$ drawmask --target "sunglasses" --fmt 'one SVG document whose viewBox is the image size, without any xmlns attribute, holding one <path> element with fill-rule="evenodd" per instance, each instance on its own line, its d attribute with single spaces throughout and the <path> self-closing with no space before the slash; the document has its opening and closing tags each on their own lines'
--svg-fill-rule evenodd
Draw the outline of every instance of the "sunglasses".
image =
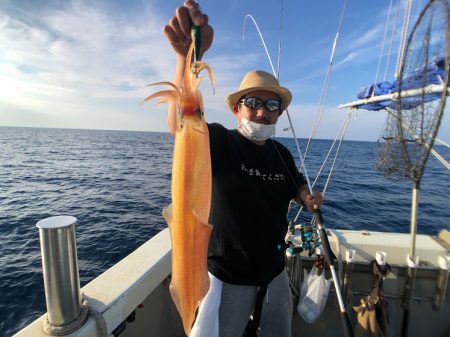
<svg viewBox="0 0 450 337">
<path fill-rule="evenodd" d="M 243 104 L 248 108 L 256 110 L 263 106 L 268 112 L 273 112 L 280 111 L 281 107 L 281 101 L 278 99 L 271 99 L 265 100 L 265 101 L 259 98 L 255 97 L 247 97 L 243 99 L 242 99 L 237 103 L 242 104 Z"/>
</svg>

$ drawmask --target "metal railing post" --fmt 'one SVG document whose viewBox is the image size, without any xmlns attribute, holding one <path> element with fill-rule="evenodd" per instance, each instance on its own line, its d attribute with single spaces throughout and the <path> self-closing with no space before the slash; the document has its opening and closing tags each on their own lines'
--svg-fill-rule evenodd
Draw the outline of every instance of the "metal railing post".
<svg viewBox="0 0 450 337">
<path fill-rule="evenodd" d="M 76 218 L 71 216 L 54 216 L 39 221 L 36 225 L 39 229 L 41 249 L 44 284 L 47 309 L 47 317 L 49 325 L 53 327 L 63 327 L 69 325 L 81 317 L 82 309 L 76 245 L 75 230 Z"/>
</svg>

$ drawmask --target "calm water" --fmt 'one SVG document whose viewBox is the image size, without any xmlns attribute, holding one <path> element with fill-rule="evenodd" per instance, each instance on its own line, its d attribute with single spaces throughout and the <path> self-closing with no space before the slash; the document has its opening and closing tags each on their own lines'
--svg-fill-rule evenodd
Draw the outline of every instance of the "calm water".
<svg viewBox="0 0 450 337">
<path fill-rule="evenodd" d="M 170 170 L 173 142 L 170 135 L 162 133 L 0 127 L 0 336 L 10 336 L 45 312 L 38 230 L 35 226 L 36 222 L 48 216 L 64 214 L 77 216 L 77 239 L 81 286 L 85 284 L 135 249 L 165 227 L 160 211 L 170 200 Z M 331 228 L 345 228 L 405 232 L 409 232 L 410 193 L 412 182 L 389 182 L 373 169 L 376 155 L 376 143 L 345 141 L 322 208 L 327 226 Z M 419 233 L 436 234 L 441 228 L 449 228 L 450 204 L 447 194 L 450 189 L 450 175 L 438 161 L 431 157 L 422 184 L 419 223 Z M 332 142 L 317 139 L 313 144 L 306 162 L 312 181 Z M 449 161 L 450 150 L 438 146 L 438 151 Z M 281 139 L 294 153 L 295 145 L 291 139 Z M 318 187 L 324 186 L 325 176 L 318 180 Z"/>
</svg>

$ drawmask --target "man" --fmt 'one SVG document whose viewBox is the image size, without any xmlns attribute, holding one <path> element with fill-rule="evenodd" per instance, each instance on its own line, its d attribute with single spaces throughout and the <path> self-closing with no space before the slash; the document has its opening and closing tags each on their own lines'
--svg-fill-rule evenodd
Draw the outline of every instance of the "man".
<svg viewBox="0 0 450 337">
<path fill-rule="evenodd" d="M 197 336 L 212 336 L 202 324 L 207 326 L 217 313 L 213 311 L 212 291 L 218 298 L 218 328 L 220 337 L 239 337 L 243 335 L 250 317 L 261 315 L 260 326 L 260 336 L 291 337 L 292 302 L 287 274 L 285 268 L 284 251 L 278 247 L 283 244 L 287 226 L 286 217 L 290 200 L 305 204 L 310 211 L 321 206 L 322 198 L 317 190 L 311 196 L 302 175 L 298 172 L 291 154 L 284 146 L 271 138 L 275 133 L 275 126 L 278 119 L 291 102 L 292 96 L 289 90 L 281 86 L 275 77 L 266 72 L 258 70 L 250 72 L 243 79 L 239 90 L 227 96 L 226 102 L 239 124 L 237 130 L 228 130 L 219 124 L 209 124 L 212 171 L 213 176 L 210 221 L 213 227 L 208 252 L 208 265 L 211 281 L 210 291 L 200 306 L 198 318 L 192 333 Z M 200 27 L 202 34 L 202 54 L 212 45 L 213 30 L 208 23 L 208 17 L 201 12 L 196 2 L 188 0 L 176 10 L 176 14 L 164 28 L 164 33 L 177 54 L 175 84 L 180 84 L 185 64 L 185 59 L 191 40 L 191 29 L 192 23 Z M 175 120 L 176 108 L 172 103 L 168 112 L 169 128 L 173 134 L 176 128 Z"/>
</svg>

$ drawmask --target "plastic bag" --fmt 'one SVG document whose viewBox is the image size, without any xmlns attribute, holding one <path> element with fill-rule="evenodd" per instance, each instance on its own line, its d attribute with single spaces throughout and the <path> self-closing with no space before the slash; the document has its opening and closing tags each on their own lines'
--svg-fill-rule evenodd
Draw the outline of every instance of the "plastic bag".
<svg viewBox="0 0 450 337">
<path fill-rule="evenodd" d="M 304 280 L 301 287 L 301 291 L 297 311 L 305 321 L 311 324 L 316 321 L 324 309 L 327 299 L 331 282 L 332 281 L 325 278 L 325 272 L 323 271 L 320 276 L 316 274 L 318 270 L 315 265 L 307 275 L 305 270 Z"/>
</svg>

